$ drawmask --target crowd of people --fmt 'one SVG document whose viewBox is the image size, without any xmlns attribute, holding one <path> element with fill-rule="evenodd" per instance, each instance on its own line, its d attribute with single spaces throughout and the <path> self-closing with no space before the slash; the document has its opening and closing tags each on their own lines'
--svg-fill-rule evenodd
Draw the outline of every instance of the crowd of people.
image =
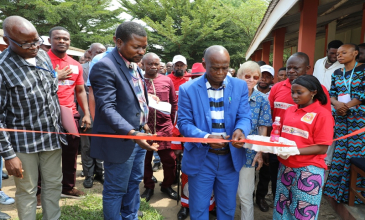
<svg viewBox="0 0 365 220">
<path fill-rule="evenodd" d="M 152 174 L 162 166 L 164 176 L 159 190 L 172 200 L 181 200 L 181 208 L 177 214 L 177 219 L 209 219 L 210 212 L 220 219 L 234 219 L 236 208 L 240 208 L 241 220 L 254 220 L 254 200 L 262 213 L 270 210 L 266 199 L 270 182 L 274 202 L 273 219 L 317 219 L 322 195 L 326 195 L 339 202 L 349 202 L 350 158 L 365 157 L 365 149 L 363 133 L 333 142 L 331 141 L 365 127 L 365 45 L 345 44 L 338 40 L 329 43 L 326 57 L 317 61 L 312 75 L 307 74 L 312 68 L 307 54 L 298 51 L 289 57 L 284 67 L 275 72 L 274 68 L 262 61 L 246 61 L 237 71 L 230 67 L 230 53 L 223 46 L 213 45 L 204 50 L 201 62 L 194 63 L 189 71 L 186 57 L 178 55 L 164 64 L 156 53 L 147 53 L 147 31 L 136 22 L 124 22 L 117 27 L 113 39 L 115 45 L 92 44 L 78 62 L 67 54 L 72 36 L 66 28 L 57 26 L 49 30 L 48 36 L 40 36 L 31 22 L 19 16 L 10 16 L 3 21 L 4 39 L 9 47 L 0 54 L 0 128 L 14 131 L 0 130 L 0 154 L 4 159 L 8 174 L 13 175 L 16 188 L 15 201 L 0 190 L 0 204 L 16 203 L 19 219 L 36 219 L 36 209 L 42 206 L 43 220 L 62 219 L 59 203 L 61 197 L 82 197 L 86 193 L 75 188 L 77 155 L 80 147 L 82 166 L 83 186 L 90 189 L 96 180 L 103 184 L 103 213 L 106 220 L 135 219 L 144 214 L 139 211 L 140 197 L 148 201 L 153 197 L 157 180 Z M 244 141 L 248 135 L 270 136 L 273 120 L 281 122 L 281 137 L 295 142 L 300 154 L 288 157 L 251 150 L 244 147 Z M 61 113 L 66 107 L 70 110 L 81 137 L 68 134 L 62 123 Z M 143 138 L 156 135 L 162 137 L 185 137 L 204 138 L 207 142 L 148 141 Z M 152 102 L 170 103 L 171 109 L 166 112 L 148 106 Z M 102 138 L 101 135 L 135 135 L 134 139 Z M 172 186 L 181 181 L 181 192 L 176 192 Z M 358 187 L 365 187 L 365 179 L 358 177 Z M 140 194 L 139 186 L 143 179 L 145 191 Z M 10 219 L 8 215 L 1 212 L 0 219 Z M 237 194 L 241 206 L 235 205 Z M 330 175 L 325 180 L 326 169 Z M 100 136 L 86 136 L 92 133 Z"/>
</svg>

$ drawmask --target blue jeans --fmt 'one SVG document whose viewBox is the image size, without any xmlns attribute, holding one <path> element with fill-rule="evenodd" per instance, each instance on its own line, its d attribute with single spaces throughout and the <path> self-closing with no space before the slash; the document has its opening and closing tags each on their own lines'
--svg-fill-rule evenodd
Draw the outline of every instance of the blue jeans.
<svg viewBox="0 0 365 220">
<path fill-rule="evenodd" d="M 107 220 L 138 220 L 138 211 L 140 203 L 139 185 L 143 178 L 144 173 L 144 161 L 146 150 L 142 149 L 138 144 L 136 144 L 133 152 L 128 160 L 124 164 L 116 163 L 104 162 L 104 176 L 105 178 L 103 194 L 103 205 L 104 219 Z"/>
<path fill-rule="evenodd" d="M 188 176 L 189 186 L 189 198 L 190 216 L 191 220 L 209 219 L 209 210 L 210 200 L 213 190 L 216 203 L 217 211 L 217 219 L 233 220 L 236 207 L 236 197 L 239 179 L 239 172 L 235 171 L 230 154 L 224 155 L 218 155 L 208 152 L 200 171 L 197 175 L 192 176 Z"/>
<path fill-rule="evenodd" d="M 154 164 L 159 163 L 160 163 L 160 158 L 159 154 L 155 151 L 153 153 L 154 158 L 153 162 Z"/>
</svg>

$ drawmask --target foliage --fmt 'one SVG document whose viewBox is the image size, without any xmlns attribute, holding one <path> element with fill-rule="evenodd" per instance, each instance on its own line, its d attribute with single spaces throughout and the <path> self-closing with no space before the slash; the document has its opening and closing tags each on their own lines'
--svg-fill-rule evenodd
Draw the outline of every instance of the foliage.
<svg viewBox="0 0 365 220">
<path fill-rule="evenodd" d="M 111 4 L 111 0 L 26 0 L 0 0 L 0 21 L 3 21 L 7 17 L 13 15 L 18 15 L 27 19 L 33 23 L 37 29 L 40 35 L 48 35 L 49 30 L 55 26 L 62 26 L 69 30 L 71 37 L 71 45 L 77 47 L 85 49 L 92 43 L 97 42 L 104 43 L 112 43 L 112 37 L 115 30 L 116 26 L 122 22 L 117 16 L 119 16 L 122 9 L 118 9 L 111 11 L 106 8 Z"/>
<path fill-rule="evenodd" d="M 149 51 L 154 52 L 161 56 L 162 60 L 166 62 L 171 61 L 173 56 L 177 54 L 183 54 L 188 60 L 189 67 L 195 62 L 200 62 L 203 55 L 203 50 L 210 46 L 218 44 L 226 47 L 230 53 L 231 57 L 231 66 L 238 68 L 239 64 L 244 62 L 244 55 L 249 45 L 262 18 L 268 4 L 267 0 L 197 0 L 193 1 L 187 0 L 137 0 L 133 1 L 125 0 L 119 0 L 120 4 L 124 7 L 125 12 L 140 20 L 144 21 L 151 29 L 148 36 L 149 46 Z"/>
</svg>

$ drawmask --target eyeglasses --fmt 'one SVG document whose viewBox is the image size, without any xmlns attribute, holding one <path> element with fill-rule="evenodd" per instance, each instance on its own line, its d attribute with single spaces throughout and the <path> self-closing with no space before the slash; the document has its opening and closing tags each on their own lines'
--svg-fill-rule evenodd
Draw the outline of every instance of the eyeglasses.
<svg viewBox="0 0 365 220">
<path fill-rule="evenodd" d="M 246 75 L 244 76 L 246 80 L 247 79 L 253 78 L 255 80 L 259 80 L 259 78 L 261 77 L 257 76 Z"/>
<path fill-rule="evenodd" d="M 37 41 L 32 43 L 28 43 L 20 44 L 15 41 L 8 36 L 5 36 L 9 39 L 14 43 L 20 47 L 24 49 L 28 49 L 32 47 L 33 46 L 39 46 L 44 42 L 42 38 L 38 38 L 40 39 Z"/>
</svg>

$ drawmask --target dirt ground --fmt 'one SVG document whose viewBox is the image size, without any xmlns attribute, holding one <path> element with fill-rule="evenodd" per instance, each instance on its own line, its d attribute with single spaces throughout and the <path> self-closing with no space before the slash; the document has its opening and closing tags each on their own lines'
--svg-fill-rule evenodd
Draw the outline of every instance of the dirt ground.
<svg viewBox="0 0 365 220">
<path fill-rule="evenodd" d="M 150 201 L 151 206 L 156 208 L 165 218 L 167 220 L 172 220 L 177 219 L 177 214 L 181 207 L 175 200 L 171 200 L 160 191 L 160 188 L 157 183 L 154 194 Z M 318 220 L 340 220 L 340 218 L 335 212 L 329 204 L 326 199 L 322 199 L 319 216 Z M 77 178 L 77 188 L 83 190 L 85 192 L 102 193 L 102 186 L 99 182 L 95 182 L 93 188 L 89 189 L 84 189 L 82 183 L 84 178 L 80 176 L 81 170 L 82 168 L 80 163 L 81 161 L 80 156 L 78 157 Z M 266 199 L 270 206 L 270 210 L 267 212 L 261 212 L 255 203 L 254 211 L 255 220 L 267 220 L 272 219 L 272 213 L 273 203 L 271 197 L 273 196 L 268 195 Z M 13 177 L 8 178 L 10 179 L 3 180 L 3 185 L 2 189 L 5 193 L 11 197 L 14 197 L 15 193 L 15 188 L 14 184 Z M 10 205 L 0 205 L 0 210 L 8 214 L 14 218 L 18 217 L 15 204 Z M 157 179 L 159 184 L 163 179 L 163 174 L 162 170 L 158 170 L 160 171 L 154 173 L 154 175 Z M 71 204 L 78 200 L 75 199 L 61 199 L 60 203 L 61 207 L 64 203 Z M 237 206 L 236 210 L 235 219 L 240 219 L 239 199 L 237 199 Z M 143 186 L 143 182 L 140 185 L 140 191 L 142 194 L 144 190 Z M 214 220 L 216 218 L 212 215 L 210 219 Z M 177 191 L 177 187 L 176 185 L 172 187 Z"/>
</svg>

